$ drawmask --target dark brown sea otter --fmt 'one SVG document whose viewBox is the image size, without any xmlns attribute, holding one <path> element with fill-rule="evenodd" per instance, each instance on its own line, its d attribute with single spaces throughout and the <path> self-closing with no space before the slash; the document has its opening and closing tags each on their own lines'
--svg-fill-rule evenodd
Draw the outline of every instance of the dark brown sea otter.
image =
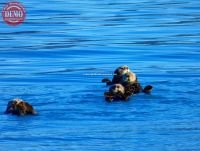
<svg viewBox="0 0 200 151">
<path fill-rule="evenodd" d="M 6 112 L 5 110 L 5 114 L 11 114 L 20 116 L 25 115 L 33 115 L 37 114 L 33 107 L 28 103 L 20 99 L 13 99 L 13 100 L 8 102 Z"/>
<path fill-rule="evenodd" d="M 124 75 L 123 74 L 122 80 L 121 82 L 123 86 L 124 86 L 127 93 L 129 93 L 136 94 L 141 92 L 146 93 L 150 93 L 153 88 L 151 85 L 144 86 L 146 87 L 143 89 L 139 82 L 138 81 L 138 80 L 135 73 L 131 72 L 129 72 L 127 73 Z"/>
<path fill-rule="evenodd" d="M 112 85 L 109 89 L 109 91 L 104 93 L 105 98 L 107 101 L 120 100 L 127 100 L 128 98 L 128 96 L 126 95 L 124 86 L 120 84 L 116 84 Z"/>
<path fill-rule="evenodd" d="M 114 71 L 114 77 L 113 75 L 112 81 L 107 78 L 105 78 L 101 81 L 107 84 L 107 85 L 118 84 L 116 83 L 121 83 L 123 75 L 129 72 L 130 72 L 130 70 L 128 66 L 124 65 L 119 67 Z"/>
</svg>

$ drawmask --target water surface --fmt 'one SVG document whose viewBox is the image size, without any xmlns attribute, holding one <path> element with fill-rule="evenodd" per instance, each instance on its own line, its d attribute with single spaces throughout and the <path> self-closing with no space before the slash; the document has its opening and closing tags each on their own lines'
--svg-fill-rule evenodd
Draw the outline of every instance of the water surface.
<svg viewBox="0 0 200 151">
<path fill-rule="evenodd" d="M 200 146 L 200 105 L 199 100 L 200 82 L 200 54 L 199 50 L 200 42 L 200 2 L 196 0 L 187 1 L 183 0 L 153 0 L 141 0 L 94 1 L 84 0 L 70 1 L 57 0 L 37 1 L 23 1 L 28 16 L 22 25 L 14 27 L 6 25 L 1 18 L 0 27 L 0 129 L 0 151 L 18 150 L 23 151 L 57 150 L 84 151 L 93 150 L 120 151 L 124 150 L 151 151 L 200 151 Z M 110 79 L 115 68 L 124 64 L 128 65 L 137 75 L 142 85 L 150 84 L 154 86 L 154 92 L 150 95 L 141 94 L 133 97 L 127 102 L 106 103 L 102 94 L 109 88 L 100 82 L 106 73 Z M 17 117 L 3 114 L 8 101 L 16 96 L 29 101 L 39 112 L 38 116 Z M 6 1 L 4 0 L 0 3 L 1 9 Z"/>
</svg>

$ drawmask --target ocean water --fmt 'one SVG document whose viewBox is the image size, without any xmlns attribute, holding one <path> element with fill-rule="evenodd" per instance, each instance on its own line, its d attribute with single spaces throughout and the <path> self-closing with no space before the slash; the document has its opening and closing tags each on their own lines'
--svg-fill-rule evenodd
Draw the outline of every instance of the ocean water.
<svg viewBox="0 0 200 151">
<path fill-rule="evenodd" d="M 199 100 L 200 80 L 200 1 L 196 0 L 153 0 L 120 0 L 112 1 L 82 0 L 72 1 L 56 0 L 36 1 L 30 0 L 28 1 L 21 1 L 26 8 L 27 16 L 24 23 L 16 27 L 8 26 L 0 19 L 0 151 L 39 151 L 43 150 L 54 151 L 66 150 L 73 151 L 148 151 L 200 151 L 200 104 Z M 139 80 L 143 86 L 149 84 L 153 85 L 154 89 L 151 95 L 142 94 L 132 97 L 129 101 L 108 103 L 104 99 L 103 94 L 108 88 L 100 81 L 105 77 L 111 78 L 115 68 L 124 64 L 128 65 L 137 75 Z M 4 114 L 8 100 L 16 97 L 21 98 L 32 104 L 38 112 L 39 116 L 28 116 L 20 117 Z M 0 4 L 1 11 L 7 1 L 3 0 Z"/>
</svg>

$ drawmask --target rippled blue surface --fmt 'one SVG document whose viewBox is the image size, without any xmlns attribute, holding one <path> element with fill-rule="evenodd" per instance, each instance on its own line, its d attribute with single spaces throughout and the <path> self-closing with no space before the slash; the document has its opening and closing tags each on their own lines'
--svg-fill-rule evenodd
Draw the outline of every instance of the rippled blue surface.
<svg viewBox="0 0 200 151">
<path fill-rule="evenodd" d="M 103 151 L 134 151 L 200 151 L 200 105 L 199 101 L 200 81 L 200 2 L 196 0 L 156 0 L 134 0 L 101 1 L 93 0 L 71 1 L 58 0 L 36 1 L 22 1 L 27 10 L 27 17 L 25 23 L 16 27 L 7 26 L 1 19 L 0 26 L 0 129 L 0 151 L 18 150 L 22 151 L 59 150 L 82 151 L 94 150 Z M 103 93 L 108 89 L 101 81 L 105 76 L 99 74 L 111 74 L 117 66 L 127 64 L 138 76 L 142 85 L 151 84 L 155 87 L 151 95 L 140 95 L 133 97 L 127 102 L 105 103 Z M 3 114 L 8 101 L 15 97 L 20 97 L 30 102 L 39 112 L 39 116 L 33 116 L 19 117 Z M 2 0 L 0 5 L 1 9 L 6 1 Z"/>
</svg>

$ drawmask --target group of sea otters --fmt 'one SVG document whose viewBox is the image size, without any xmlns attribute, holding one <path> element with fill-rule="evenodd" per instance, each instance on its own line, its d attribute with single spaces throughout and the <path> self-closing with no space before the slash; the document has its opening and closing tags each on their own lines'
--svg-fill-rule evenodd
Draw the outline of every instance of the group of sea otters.
<svg viewBox="0 0 200 151">
<path fill-rule="evenodd" d="M 151 85 L 148 85 L 143 88 L 142 87 L 139 82 L 137 77 L 136 74 L 131 71 L 128 66 L 124 65 L 119 67 L 114 71 L 114 75 L 112 79 L 112 81 L 107 78 L 105 78 L 101 81 L 103 82 L 110 86 L 109 91 L 104 93 L 105 99 L 105 100 L 110 102 L 113 101 L 118 101 L 122 100 L 123 101 L 128 100 L 130 96 L 132 96 L 141 92 L 148 94 L 150 93 L 153 88 Z M 20 116 L 27 115 L 36 115 L 37 113 L 33 107 L 33 106 L 26 102 L 21 99 L 16 98 L 11 101 L 8 102 L 6 111 L 4 112 L 7 114 L 11 114 Z"/>
<path fill-rule="evenodd" d="M 106 78 L 101 81 L 103 82 L 110 86 L 109 91 L 104 93 L 105 99 L 108 101 L 127 100 L 128 100 L 130 96 L 137 94 L 141 92 L 148 94 L 150 93 L 153 88 L 151 85 L 148 85 L 143 88 L 142 87 L 139 82 L 137 77 L 135 73 L 130 70 L 128 66 L 124 65 L 119 67 L 114 71 L 114 75 L 112 81 Z"/>
</svg>

